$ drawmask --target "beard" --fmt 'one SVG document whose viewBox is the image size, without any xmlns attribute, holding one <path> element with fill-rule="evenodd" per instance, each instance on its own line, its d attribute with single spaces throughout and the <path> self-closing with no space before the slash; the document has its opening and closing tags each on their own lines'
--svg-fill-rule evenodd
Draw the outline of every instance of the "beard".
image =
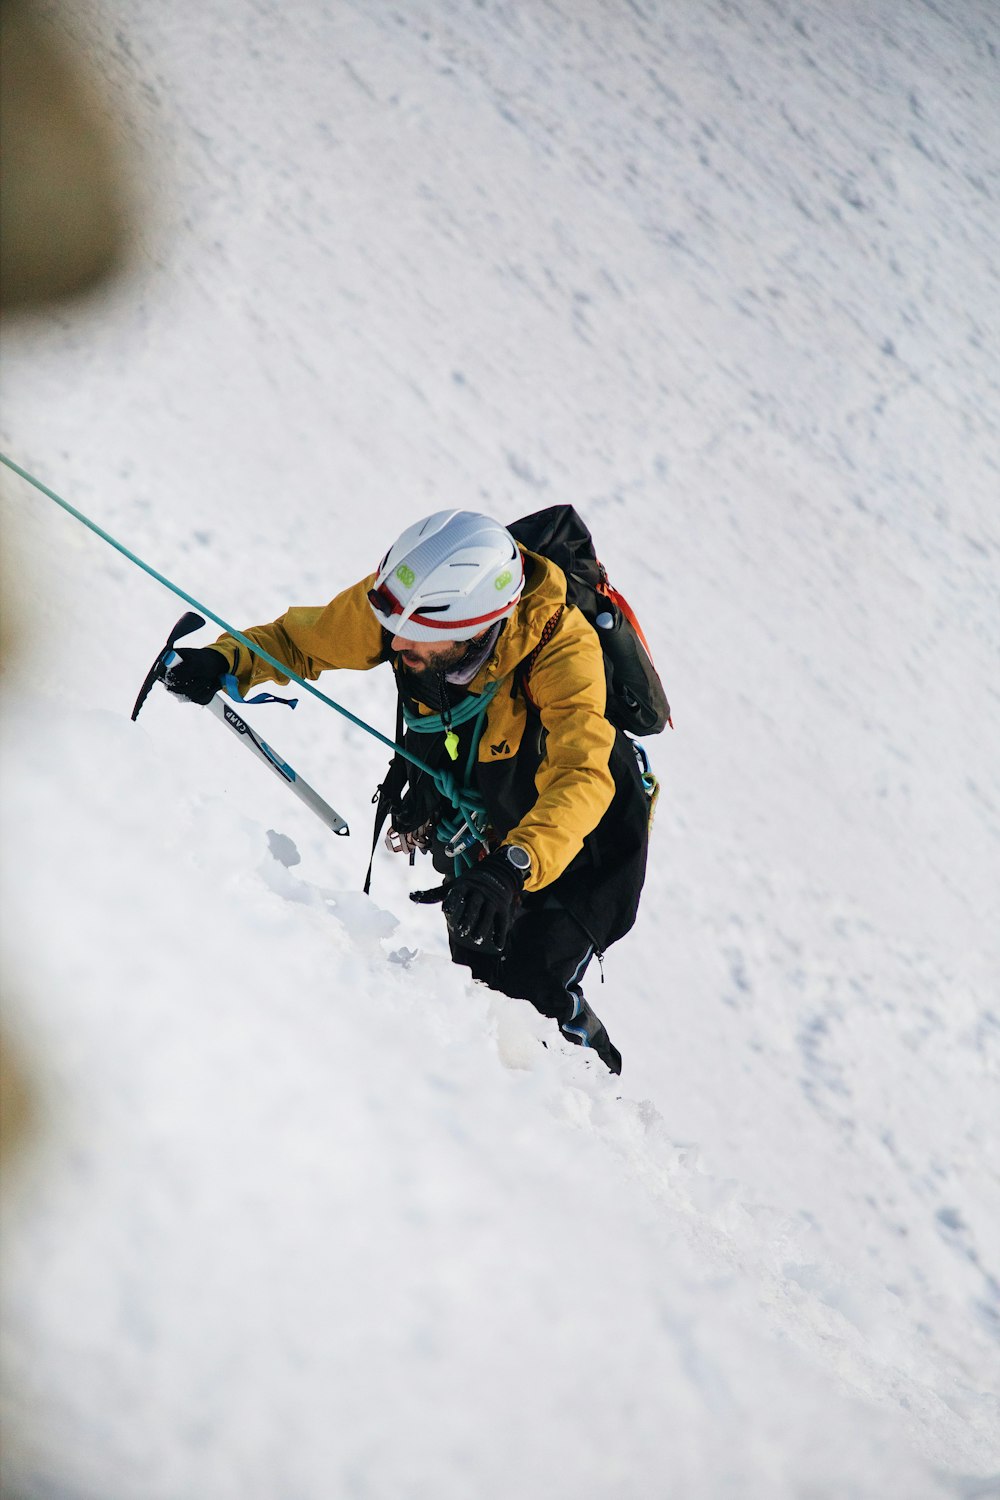
<svg viewBox="0 0 1000 1500">
<path fill-rule="evenodd" d="M 419 675 L 426 673 L 444 674 L 456 668 L 467 655 L 470 645 L 469 641 L 459 641 L 435 649 L 427 660 L 408 659 L 404 651 L 403 656 L 404 664 L 408 670 Z"/>
</svg>

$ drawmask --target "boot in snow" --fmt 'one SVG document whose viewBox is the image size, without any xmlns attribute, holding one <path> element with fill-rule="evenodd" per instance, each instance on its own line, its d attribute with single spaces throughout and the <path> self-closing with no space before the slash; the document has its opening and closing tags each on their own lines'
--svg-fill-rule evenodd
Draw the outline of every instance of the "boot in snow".
<svg viewBox="0 0 1000 1500">
<path fill-rule="evenodd" d="M 622 1061 L 620 1053 L 610 1040 L 606 1029 L 582 995 L 575 995 L 574 1008 L 570 1017 L 560 1023 L 560 1029 L 564 1037 L 572 1043 L 592 1049 L 613 1074 L 621 1074 Z"/>
</svg>

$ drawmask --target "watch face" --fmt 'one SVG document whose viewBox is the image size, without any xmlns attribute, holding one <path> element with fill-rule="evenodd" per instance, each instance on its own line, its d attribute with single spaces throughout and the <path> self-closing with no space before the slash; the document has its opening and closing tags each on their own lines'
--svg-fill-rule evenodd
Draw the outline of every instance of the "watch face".
<svg viewBox="0 0 1000 1500">
<path fill-rule="evenodd" d="M 511 845 L 507 847 L 507 857 L 509 862 L 518 870 L 525 873 L 529 871 L 531 866 L 530 856 L 527 850 L 519 846 Z"/>
</svg>

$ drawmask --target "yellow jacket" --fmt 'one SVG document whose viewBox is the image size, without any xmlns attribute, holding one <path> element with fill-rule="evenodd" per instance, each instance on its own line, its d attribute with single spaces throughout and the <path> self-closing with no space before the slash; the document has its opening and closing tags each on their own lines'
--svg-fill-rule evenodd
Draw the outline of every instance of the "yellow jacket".
<svg viewBox="0 0 1000 1500">
<path fill-rule="evenodd" d="M 616 794 L 610 763 L 617 732 L 605 717 L 606 684 L 602 648 L 593 628 L 576 608 L 567 606 L 530 670 L 530 694 L 546 737 L 533 780 L 538 795 L 512 828 L 498 830 L 507 841 L 521 845 L 531 853 L 532 867 L 525 889 L 536 892 L 557 879 L 583 847 L 584 839 L 597 828 Z M 312 680 L 328 669 L 367 670 L 391 659 L 387 636 L 368 603 L 367 592 L 375 583 L 374 574 L 341 592 L 327 606 L 291 608 L 272 623 L 246 630 L 247 637 L 303 678 Z M 488 768 L 517 757 L 530 722 L 523 691 L 515 690 L 515 668 L 537 648 L 546 625 L 565 601 L 566 583 L 562 570 L 546 559 L 526 551 L 527 586 L 499 638 L 494 652 L 468 687 L 475 694 L 497 679 L 511 681 L 492 697 L 479 747 L 477 773 L 490 780 Z M 288 678 L 226 634 L 214 646 L 226 656 L 244 694 L 264 680 L 288 683 Z"/>
</svg>

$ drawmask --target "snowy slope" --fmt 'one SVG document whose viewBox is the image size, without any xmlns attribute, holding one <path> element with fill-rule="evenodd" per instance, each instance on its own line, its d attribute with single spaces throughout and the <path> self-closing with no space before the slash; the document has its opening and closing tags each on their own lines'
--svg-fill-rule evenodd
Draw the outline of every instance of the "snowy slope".
<svg viewBox="0 0 1000 1500">
<path fill-rule="evenodd" d="M 137 727 L 127 721 L 138 682 L 182 604 L 5 470 L 2 485 L 8 613 L 19 629 L 4 678 L 4 1014 L 35 1083 L 35 1148 L 6 1176 L 3 1247 L 5 1487 L 40 1500 L 337 1497 L 974 1497 L 1000 1493 L 1000 1230 L 996 896 L 1000 843 L 996 666 L 1000 626 L 997 15 L 993 5 L 820 4 L 320 6 L 97 4 L 71 24 L 136 152 L 138 229 L 129 273 L 96 299 L 6 324 L 3 449 L 217 612 L 241 626 L 328 596 L 367 570 L 406 521 L 441 504 L 474 504 L 507 519 L 563 498 L 578 504 L 648 631 L 676 711 L 677 733 L 649 746 L 664 782 L 641 920 L 588 990 L 626 1060 L 620 1083 L 592 1070 L 525 1008 L 466 983 L 447 961 L 439 915 L 406 902 L 427 872 L 377 860 L 373 902 L 360 895 L 373 791 L 387 753 L 315 701 L 257 711 L 256 724 L 351 822 L 353 838 L 335 841 L 206 715 L 153 694 Z M 384 730 L 392 725 L 391 683 L 348 673 L 323 687 Z"/>
</svg>

